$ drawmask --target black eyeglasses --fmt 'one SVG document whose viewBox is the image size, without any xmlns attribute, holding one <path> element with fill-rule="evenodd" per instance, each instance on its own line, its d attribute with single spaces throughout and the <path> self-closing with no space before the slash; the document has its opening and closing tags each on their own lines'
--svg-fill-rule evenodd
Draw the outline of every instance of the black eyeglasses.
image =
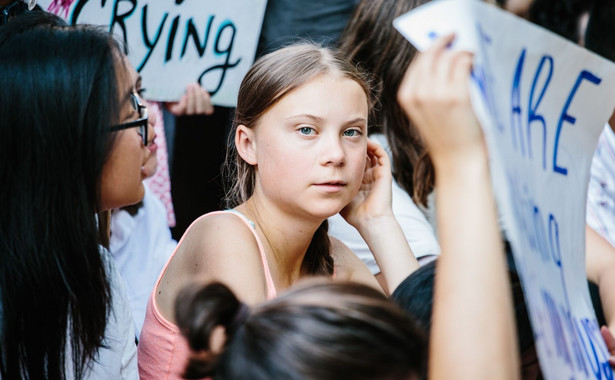
<svg viewBox="0 0 615 380">
<path fill-rule="evenodd" d="M 9 21 L 12 18 L 28 10 L 29 10 L 29 5 L 24 2 L 25 1 L 19 0 L 15 0 L 8 5 L 4 7 L 0 8 L 0 25 L 2 25 Z"/>
<path fill-rule="evenodd" d="M 141 136 L 144 147 L 149 145 L 148 136 L 148 110 L 146 106 L 141 103 L 139 96 L 135 93 L 131 93 L 130 98 L 131 104 L 138 113 L 139 114 L 139 118 L 133 121 L 128 122 L 117 125 L 111 127 L 111 131 L 117 131 L 137 127 L 139 128 L 138 132 Z"/>
</svg>

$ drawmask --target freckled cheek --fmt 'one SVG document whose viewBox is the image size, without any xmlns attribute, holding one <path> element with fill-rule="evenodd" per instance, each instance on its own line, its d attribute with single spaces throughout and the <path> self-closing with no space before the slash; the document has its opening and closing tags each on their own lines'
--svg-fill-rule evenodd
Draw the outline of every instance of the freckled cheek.
<svg viewBox="0 0 615 380">
<path fill-rule="evenodd" d="M 259 160 L 259 168 L 263 168 L 261 170 L 266 166 L 268 172 L 272 173 L 279 178 L 282 175 L 287 176 L 297 172 L 305 174 L 307 173 L 308 166 L 305 166 L 311 161 L 300 149 L 295 149 L 287 144 L 281 144 L 276 147 L 268 145 L 266 146 L 267 150 L 261 150 L 261 154 Z"/>
</svg>

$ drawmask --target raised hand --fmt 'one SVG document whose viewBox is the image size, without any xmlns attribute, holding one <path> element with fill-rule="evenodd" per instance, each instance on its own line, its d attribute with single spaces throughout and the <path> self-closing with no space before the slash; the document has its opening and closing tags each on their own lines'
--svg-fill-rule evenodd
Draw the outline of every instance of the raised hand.
<svg viewBox="0 0 615 380">
<path fill-rule="evenodd" d="M 353 199 L 340 213 L 350 224 L 359 229 L 366 223 L 374 218 L 389 217 L 393 215 L 391 203 L 392 203 L 392 192 L 391 188 L 392 180 L 390 161 L 388 156 L 382 147 L 378 144 L 368 140 L 366 167 L 362 184 L 358 193 Z"/>
<path fill-rule="evenodd" d="M 429 373 L 431 379 L 519 379 L 519 368 L 512 304 L 506 272 L 505 257 L 497 221 L 495 202 L 491 187 L 487 153 L 481 128 L 471 106 L 468 87 L 472 64 L 472 54 L 465 52 L 456 52 L 447 48 L 455 36 L 449 35 L 438 39 L 430 49 L 418 55 L 410 66 L 397 94 L 399 102 L 424 139 L 436 171 L 436 211 L 441 252 L 435 286 L 429 361 Z"/>
<path fill-rule="evenodd" d="M 369 247 L 381 270 L 385 283 L 385 292 L 391 292 L 409 275 L 418 268 L 418 264 L 398 223 L 394 216 L 392 209 L 392 178 L 390 162 L 387 154 L 381 146 L 373 142 L 368 142 L 366 168 L 362 184 L 358 193 L 354 198 L 340 213 L 347 221 L 357 229 Z"/>
</svg>

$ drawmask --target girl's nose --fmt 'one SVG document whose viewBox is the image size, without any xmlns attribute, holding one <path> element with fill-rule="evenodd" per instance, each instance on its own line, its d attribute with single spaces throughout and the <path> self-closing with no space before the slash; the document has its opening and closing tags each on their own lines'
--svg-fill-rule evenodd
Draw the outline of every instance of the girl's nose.
<svg viewBox="0 0 615 380">
<path fill-rule="evenodd" d="M 321 159 L 321 164 L 324 165 L 343 166 L 345 162 L 346 155 L 342 145 L 342 141 L 338 136 L 329 138 L 323 146 L 322 150 Z"/>
</svg>

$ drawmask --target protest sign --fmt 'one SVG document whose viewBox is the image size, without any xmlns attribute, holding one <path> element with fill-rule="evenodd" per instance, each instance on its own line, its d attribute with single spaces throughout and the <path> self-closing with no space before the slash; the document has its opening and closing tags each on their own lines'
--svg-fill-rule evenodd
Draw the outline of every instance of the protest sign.
<svg viewBox="0 0 615 380">
<path fill-rule="evenodd" d="M 457 36 L 452 48 L 469 50 L 475 53 L 471 85 L 471 94 L 473 105 L 485 132 L 490 154 L 490 162 L 495 192 L 507 237 L 511 243 L 516 264 L 522 281 L 543 373 L 547 379 L 613 379 L 613 374 L 608 363 L 609 354 L 601 337 L 588 292 L 584 261 L 585 207 L 589 168 L 598 137 L 615 106 L 615 65 L 552 33 L 484 2 L 469 0 L 443 0 L 429 3 L 395 20 L 395 27 L 420 50 L 426 49 L 437 36 L 455 32 Z"/>
<path fill-rule="evenodd" d="M 187 84 L 197 81 L 211 93 L 214 104 L 235 107 L 239 86 L 243 77 L 253 62 L 264 15 L 266 0 L 230 0 L 222 1 L 200 0 L 38 0 L 40 6 L 63 17 L 72 24 L 84 23 L 108 26 L 121 42 L 126 44 L 129 59 L 142 76 L 147 99 L 163 101 L 178 100 L 184 92 Z"/>
</svg>

